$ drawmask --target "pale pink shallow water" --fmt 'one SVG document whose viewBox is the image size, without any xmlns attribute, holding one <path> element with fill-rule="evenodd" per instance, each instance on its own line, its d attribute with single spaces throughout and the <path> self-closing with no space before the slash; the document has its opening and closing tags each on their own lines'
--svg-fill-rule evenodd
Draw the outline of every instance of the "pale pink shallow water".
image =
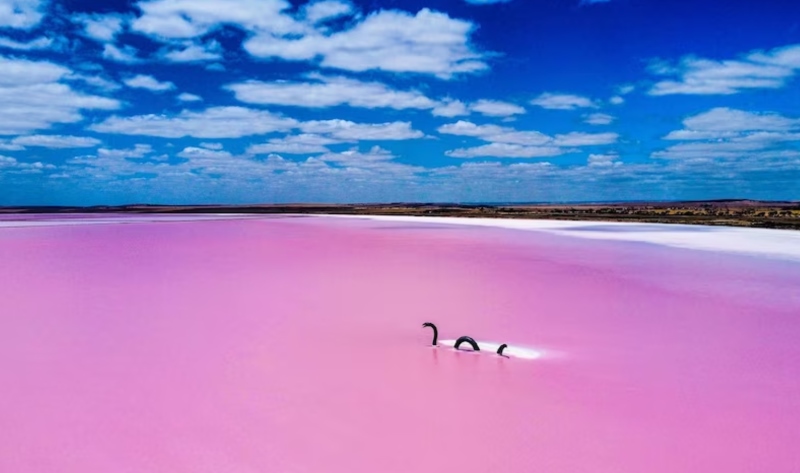
<svg viewBox="0 0 800 473">
<path fill-rule="evenodd" d="M 439 472 L 771 472 L 800 472 L 800 264 L 642 244 L 573 239 L 532 232 L 313 218 L 253 218 L 233 220 L 0 228 L 0 472 Z M 465 335 L 543 350 L 542 359 L 526 360 L 428 347 L 430 332 L 419 327 L 426 320 L 439 324 L 441 339 Z"/>
</svg>

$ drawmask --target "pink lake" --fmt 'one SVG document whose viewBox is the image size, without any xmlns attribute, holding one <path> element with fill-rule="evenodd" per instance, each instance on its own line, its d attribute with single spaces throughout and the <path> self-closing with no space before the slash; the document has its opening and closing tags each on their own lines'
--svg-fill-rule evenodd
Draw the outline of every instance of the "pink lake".
<svg viewBox="0 0 800 473">
<path fill-rule="evenodd" d="M 0 471 L 45 473 L 462 472 L 633 473 L 719 472 L 798 473 L 800 462 L 800 261 L 488 227 L 313 217 L 176 218 L 95 216 L 9 217 L 0 226 Z M 477 353 L 430 346 L 431 332 L 420 324 L 436 322 L 442 340 L 468 335 L 479 341 L 505 343 L 535 358 L 503 358 L 487 350 Z"/>
</svg>

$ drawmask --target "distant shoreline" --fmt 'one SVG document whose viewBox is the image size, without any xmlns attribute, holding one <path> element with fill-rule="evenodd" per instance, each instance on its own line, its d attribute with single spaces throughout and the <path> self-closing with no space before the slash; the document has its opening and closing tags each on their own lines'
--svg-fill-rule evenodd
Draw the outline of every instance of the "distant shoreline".
<svg viewBox="0 0 800 473">
<path fill-rule="evenodd" d="M 478 218 L 535 219 L 584 221 L 683 224 L 800 230 L 800 201 L 765 201 L 727 199 L 703 201 L 557 204 L 455 204 L 411 203 L 361 204 L 262 204 L 240 205 L 154 205 L 138 204 L 115 206 L 34 206 L 0 207 L 0 215 L 21 214 L 127 213 L 136 214 L 315 214 L 348 215 L 424 216 Z"/>
</svg>

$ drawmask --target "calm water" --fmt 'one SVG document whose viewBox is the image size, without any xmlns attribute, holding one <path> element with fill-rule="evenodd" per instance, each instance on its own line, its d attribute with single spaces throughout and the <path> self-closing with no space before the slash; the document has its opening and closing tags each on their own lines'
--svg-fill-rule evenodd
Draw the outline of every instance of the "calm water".
<svg viewBox="0 0 800 473">
<path fill-rule="evenodd" d="M 495 472 L 800 472 L 800 263 L 628 242 L 593 240 L 511 230 L 318 218 L 183 219 L 153 222 L 106 217 L 91 224 L 0 227 L 0 472 L 82 473 L 137 472 Z M 438 324 L 441 340 L 469 335 L 479 341 L 503 343 L 541 356 L 533 360 L 430 347 L 431 332 L 420 325 L 428 321 Z"/>
</svg>

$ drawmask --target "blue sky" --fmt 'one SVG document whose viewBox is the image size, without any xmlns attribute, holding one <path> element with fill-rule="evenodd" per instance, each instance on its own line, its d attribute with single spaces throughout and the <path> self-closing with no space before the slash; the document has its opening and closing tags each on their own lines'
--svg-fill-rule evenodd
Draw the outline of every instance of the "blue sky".
<svg viewBox="0 0 800 473">
<path fill-rule="evenodd" d="M 0 0 L 0 205 L 66 204 L 439 201 L 460 202 L 649 200 L 728 198 L 799 199 L 800 189 L 800 3 L 786 1 L 648 0 L 372 0 L 368 1 L 202 0 L 82 1 Z"/>
</svg>

